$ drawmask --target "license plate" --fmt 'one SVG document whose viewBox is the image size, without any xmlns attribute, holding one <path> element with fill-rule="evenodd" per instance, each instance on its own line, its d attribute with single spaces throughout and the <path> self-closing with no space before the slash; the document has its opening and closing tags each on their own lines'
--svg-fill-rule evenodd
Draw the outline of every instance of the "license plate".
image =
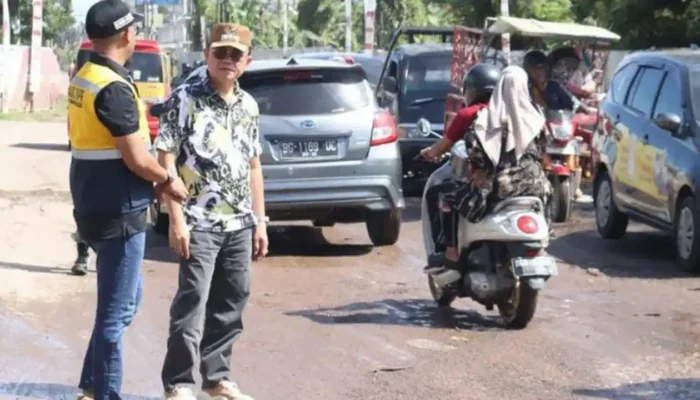
<svg viewBox="0 0 700 400">
<path fill-rule="evenodd" d="M 334 139 L 330 140 L 304 141 L 292 141 L 280 142 L 279 145 L 281 156 L 285 158 L 310 158 L 336 156 L 338 155 L 338 145 L 337 140 Z"/>
<path fill-rule="evenodd" d="M 551 276 L 559 274 L 555 259 L 550 256 L 539 256 L 532 258 L 514 258 L 512 261 L 512 272 L 516 278 L 532 276 Z"/>
</svg>

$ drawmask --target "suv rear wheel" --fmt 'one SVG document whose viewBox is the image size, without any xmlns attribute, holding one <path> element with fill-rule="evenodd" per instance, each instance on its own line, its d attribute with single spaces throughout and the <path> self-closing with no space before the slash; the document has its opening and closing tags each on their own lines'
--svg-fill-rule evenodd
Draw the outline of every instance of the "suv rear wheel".
<svg viewBox="0 0 700 400">
<path fill-rule="evenodd" d="M 676 254 L 677 264 L 684 270 L 691 272 L 700 272 L 700 233 L 698 230 L 698 212 L 694 197 L 688 196 L 683 199 L 676 213 L 674 234 L 676 241 Z"/>
<path fill-rule="evenodd" d="M 368 233 L 373 245 L 380 246 L 392 245 L 396 243 L 399 237 L 401 224 L 401 211 L 396 209 L 389 211 L 377 211 L 369 213 L 366 220 L 366 225 Z"/>
<path fill-rule="evenodd" d="M 596 226 L 600 236 L 606 239 L 619 239 L 625 234 L 628 223 L 628 217 L 620 212 L 615 205 L 611 181 L 607 172 L 602 172 L 600 176 L 596 181 L 595 196 L 594 202 L 595 206 Z"/>
</svg>

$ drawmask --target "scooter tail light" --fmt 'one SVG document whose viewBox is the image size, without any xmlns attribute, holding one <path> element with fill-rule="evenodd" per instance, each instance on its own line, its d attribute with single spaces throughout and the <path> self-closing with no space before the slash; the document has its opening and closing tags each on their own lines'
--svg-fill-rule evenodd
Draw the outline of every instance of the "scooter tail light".
<svg viewBox="0 0 700 400">
<path fill-rule="evenodd" d="M 516 222 L 517 228 L 522 232 L 526 234 L 534 234 L 538 232 L 539 228 L 537 221 L 532 217 L 527 215 L 523 215 L 518 218 Z"/>
</svg>

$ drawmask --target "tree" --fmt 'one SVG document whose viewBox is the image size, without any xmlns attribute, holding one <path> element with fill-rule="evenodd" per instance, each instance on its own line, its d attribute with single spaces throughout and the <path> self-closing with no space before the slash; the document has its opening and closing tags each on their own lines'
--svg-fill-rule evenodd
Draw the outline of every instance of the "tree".
<svg viewBox="0 0 700 400">
<path fill-rule="evenodd" d="M 72 0 L 43 0 L 43 30 L 42 35 L 44 44 L 53 42 L 57 37 L 61 33 L 76 22 L 73 16 Z M 9 5 L 11 20 L 12 39 L 15 43 L 19 40 L 20 44 L 29 45 L 31 42 L 32 21 L 33 5 L 31 0 L 9 0 Z M 0 17 L 3 13 L 0 9 Z"/>
</svg>

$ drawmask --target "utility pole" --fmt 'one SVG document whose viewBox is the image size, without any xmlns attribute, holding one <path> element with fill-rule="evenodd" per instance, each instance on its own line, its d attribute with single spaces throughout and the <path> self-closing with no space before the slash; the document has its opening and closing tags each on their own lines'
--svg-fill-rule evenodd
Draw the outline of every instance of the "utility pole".
<svg viewBox="0 0 700 400">
<path fill-rule="evenodd" d="M 345 0 L 345 11 L 346 27 L 345 44 L 345 48 L 346 52 L 352 52 L 352 0 Z"/>
<path fill-rule="evenodd" d="M 2 0 L 2 9 L 3 13 L 2 30 L 3 39 L 2 46 L 2 59 L 0 62 L 0 88 L 2 92 L 0 102 L 1 100 L 0 108 L 2 113 L 7 113 L 9 109 L 8 81 L 10 80 L 8 76 L 8 70 L 5 65 L 9 57 L 10 35 L 10 20 L 8 0 Z"/>
<path fill-rule="evenodd" d="M 502 51 L 504 56 L 509 64 L 511 60 L 510 55 L 510 34 L 504 32 L 501 36 L 501 41 Z M 505 16 L 505 17 L 509 16 L 509 0 L 500 0 L 500 10 L 501 16 Z"/>
<path fill-rule="evenodd" d="M 283 56 L 286 57 L 288 52 L 288 0 L 279 0 L 281 1 L 283 20 Z"/>
</svg>

